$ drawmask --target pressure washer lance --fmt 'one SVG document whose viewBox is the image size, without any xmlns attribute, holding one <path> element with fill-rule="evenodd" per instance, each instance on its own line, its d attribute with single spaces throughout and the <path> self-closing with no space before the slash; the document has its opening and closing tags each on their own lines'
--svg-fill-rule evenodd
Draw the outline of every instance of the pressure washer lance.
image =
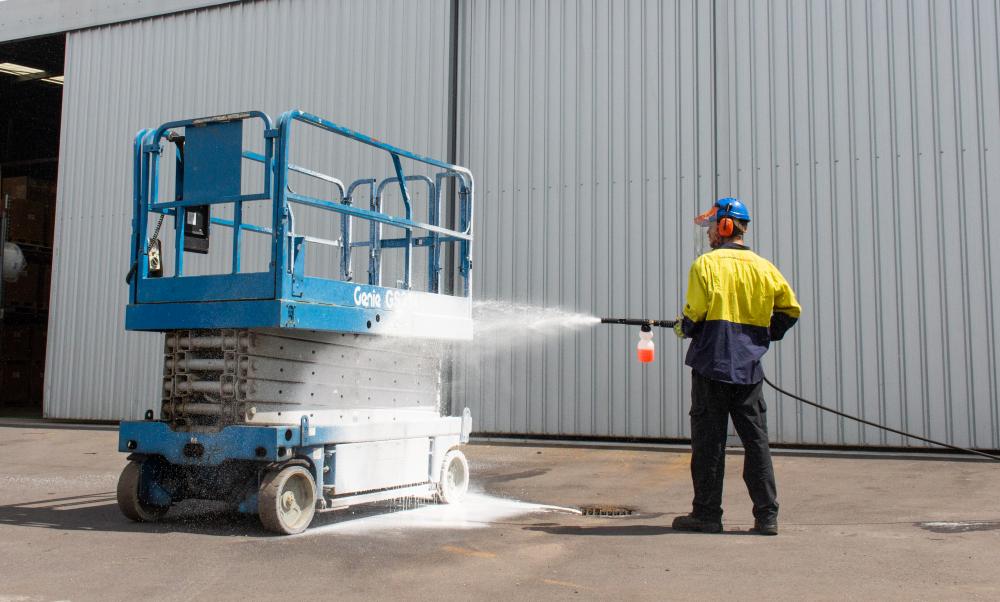
<svg viewBox="0 0 1000 602">
<path fill-rule="evenodd" d="M 953 450 L 985 457 L 1000 462 L 1000 456 L 995 455 L 973 449 L 961 447 L 919 436 L 863 419 L 834 409 L 804 398 L 783 389 L 771 381 L 766 376 L 762 379 L 774 390 L 793 399 L 827 412 L 876 428 L 899 435 L 946 448 Z M 654 357 L 654 346 L 652 342 L 652 327 L 674 328 L 676 321 L 670 320 L 640 319 L 622 318 L 601 318 L 601 323 L 640 326 L 640 341 L 637 347 L 638 360 L 643 363 L 652 362 Z"/>
<path fill-rule="evenodd" d="M 654 361 L 655 355 L 655 346 L 652 340 L 652 327 L 674 328 L 676 321 L 666 320 L 641 319 L 619 318 L 601 318 L 601 323 L 640 326 L 640 338 L 637 348 L 637 357 L 640 363 L 650 363 Z"/>
</svg>

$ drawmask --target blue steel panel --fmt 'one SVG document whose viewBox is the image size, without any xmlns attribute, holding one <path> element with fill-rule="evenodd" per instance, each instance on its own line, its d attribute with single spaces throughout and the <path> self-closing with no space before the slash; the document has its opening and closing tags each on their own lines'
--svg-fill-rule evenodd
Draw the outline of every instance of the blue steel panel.
<svg viewBox="0 0 1000 602">
<path fill-rule="evenodd" d="M 236 328 L 263 328 L 280 326 L 281 302 L 274 300 L 255 300 L 251 301 L 221 301 L 197 303 L 130 304 L 126 309 L 125 324 L 127 330 L 152 331 L 163 331 L 175 329 Z"/>
<path fill-rule="evenodd" d="M 383 330 L 380 314 L 379 310 L 310 303 L 297 303 L 285 302 L 283 318 L 280 323 L 281 327 L 289 328 L 356 333 L 367 333 L 376 334 Z"/>
<path fill-rule="evenodd" d="M 184 146 L 184 200 L 204 200 L 237 195 L 241 192 L 243 120 L 219 123 L 210 123 L 203 126 L 186 127 Z"/>
<path fill-rule="evenodd" d="M 141 331 L 165 331 L 179 329 L 247 328 L 294 328 L 354 333 L 395 334 L 398 328 L 385 318 L 392 312 L 384 309 L 276 300 L 250 300 L 246 301 L 218 301 L 183 303 L 133 304 L 126 308 L 126 329 Z M 471 317 L 453 310 L 454 306 L 441 302 L 441 311 L 427 314 L 425 307 L 422 317 L 425 321 L 439 319 L 442 329 L 438 336 L 448 338 L 471 336 L 471 328 L 455 329 L 458 324 L 471 322 Z M 365 289 L 379 289 L 366 286 Z"/>
<path fill-rule="evenodd" d="M 178 329 L 243 328 L 292 328 L 361 333 L 377 333 L 383 330 L 389 331 L 380 321 L 380 310 L 309 303 L 299 303 L 276 300 L 255 300 L 251 301 L 218 301 L 199 303 L 174 303 L 129 305 L 126 309 L 126 330 L 163 331 Z"/>
<path fill-rule="evenodd" d="M 325 304 L 355 307 L 361 306 L 384 311 L 390 311 L 410 302 L 419 302 L 422 307 L 440 306 L 442 314 L 454 315 L 463 313 L 467 316 L 471 315 L 471 306 L 467 299 L 418 291 L 410 291 L 394 288 L 318 278 L 306 277 L 303 281 L 303 301 L 314 300 Z"/>
<path fill-rule="evenodd" d="M 290 450 L 300 441 L 299 426 L 275 427 L 229 426 L 216 433 L 192 433 L 172 431 L 167 423 L 147 421 L 122 421 L 119 430 L 119 451 L 156 455 L 161 455 L 172 464 L 213 466 L 229 460 L 275 461 L 279 459 L 277 451 L 279 446 L 285 446 Z M 203 456 L 196 458 L 188 457 L 183 454 L 184 446 L 189 443 L 200 443 L 204 448 Z M 257 447 L 265 448 L 265 456 L 257 456 Z M 133 449 L 128 448 L 128 441 L 136 442 Z M 286 440 L 286 431 L 291 431 L 292 437 Z"/>
<path fill-rule="evenodd" d="M 143 279 L 139 287 L 138 299 L 140 303 L 159 303 L 166 302 L 274 299 L 274 281 L 271 272 L 252 273 L 227 275 L 189 276 L 175 278 Z"/>
<path fill-rule="evenodd" d="M 303 302 L 295 304 L 294 320 L 287 321 L 282 325 L 289 327 L 381 334 L 398 334 L 399 325 L 392 322 L 391 317 L 394 311 L 403 311 L 405 315 L 416 310 L 425 326 L 428 320 L 435 321 L 439 328 L 432 336 L 436 338 L 461 339 L 471 339 L 471 304 L 467 298 L 375 286 L 316 278 L 306 278 L 302 280 Z M 322 304 L 308 301 L 322 298 Z M 470 324 L 467 328 L 460 325 L 464 323 Z"/>
</svg>

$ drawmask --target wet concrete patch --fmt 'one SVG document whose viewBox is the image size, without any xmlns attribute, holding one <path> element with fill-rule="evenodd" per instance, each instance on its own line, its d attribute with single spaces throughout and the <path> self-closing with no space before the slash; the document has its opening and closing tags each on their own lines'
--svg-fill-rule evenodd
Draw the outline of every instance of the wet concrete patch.
<svg viewBox="0 0 1000 602">
<path fill-rule="evenodd" d="M 424 529 L 461 530 L 486 528 L 522 516 L 543 513 L 560 513 L 579 516 L 580 511 L 574 508 L 530 503 L 517 500 L 492 496 L 481 492 L 470 492 L 460 504 L 442 504 L 418 502 L 412 507 L 399 511 L 381 504 L 372 504 L 362 508 L 349 509 L 345 511 L 326 513 L 317 516 L 309 530 L 295 537 L 313 536 L 329 533 L 356 535 L 366 535 L 381 532 L 395 532 Z"/>
<path fill-rule="evenodd" d="M 477 474 L 477 480 L 488 485 L 496 485 L 522 479 L 528 479 L 545 475 L 549 472 L 550 468 L 539 468 L 510 473 L 488 474 Z"/>
<path fill-rule="evenodd" d="M 934 533 L 947 534 L 996 530 L 1000 529 L 1000 521 L 965 521 L 949 522 L 940 521 L 936 522 L 926 522 L 916 523 L 915 525 L 923 529 Z"/>
</svg>

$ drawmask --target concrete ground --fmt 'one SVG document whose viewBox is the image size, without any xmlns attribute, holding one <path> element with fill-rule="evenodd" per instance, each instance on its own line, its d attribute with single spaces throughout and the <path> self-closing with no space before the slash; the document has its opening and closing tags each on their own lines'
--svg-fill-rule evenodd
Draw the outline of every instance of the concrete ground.
<svg viewBox="0 0 1000 602">
<path fill-rule="evenodd" d="M 679 534 L 668 527 L 673 517 L 688 510 L 691 494 L 687 454 L 681 451 L 482 444 L 466 446 L 477 488 L 486 495 L 568 507 L 592 504 L 629 506 L 638 513 L 624 518 L 596 518 L 495 500 L 506 512 L 447 516 L 439 523 L 416 520 L 443 507 L 394 510 L 384 505 L 320 516 L 306 536 L 280 537 L 264 533 L 254 518 L 223 514 L 199 504 L 183 504 L 157 525 L 130 523 L 116 510 L 114 489 L 125 456 L 117 453 L 114 429 L 18 425 L 0 427 L 0 600 L 184 600 L 194 598 L 232 600 L 331 598 L 368 599 L 999 599 L 1000 592 L 1000 464 L 944 460 L 777 455 L 775 459 L 781 506 L 779 537 L 754 537 L 748 498 L 740 478 L 741 455 L 728 456 L 724 528 L 722 535 Z"/>
</svg>

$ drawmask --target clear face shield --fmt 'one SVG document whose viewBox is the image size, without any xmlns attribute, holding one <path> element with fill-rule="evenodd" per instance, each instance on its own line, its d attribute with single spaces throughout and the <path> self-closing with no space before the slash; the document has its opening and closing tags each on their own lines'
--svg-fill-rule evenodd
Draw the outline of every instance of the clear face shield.
<svg viewBox="0 0 1000 602">
<path fill-rule="evenodd" d="M 710 251 L 718 246 L 721 242 L 717 232 L 716 223 L 716 215 L 717 209 L 713 204 L 712 208 L 696 217 L 693 222 L 693 238 L 695 245 L 695 253 L 699 256 Z"/>
</svg>

